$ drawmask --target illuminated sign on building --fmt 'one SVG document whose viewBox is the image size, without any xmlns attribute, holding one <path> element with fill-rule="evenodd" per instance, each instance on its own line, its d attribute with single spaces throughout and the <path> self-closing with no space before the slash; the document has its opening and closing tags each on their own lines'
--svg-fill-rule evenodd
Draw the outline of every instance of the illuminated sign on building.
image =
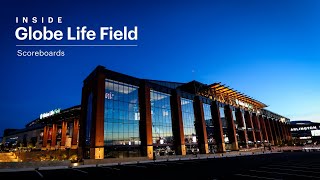
<svg viewBox="0 0 320 180">
<path fill-rule="evenodd" d="M 52 110 L 48 112 L 40 114 L 40 119 L 46 118 L 47 117 L 52 116 L 56 114 L 59 114 L 61 110 L 59 107 L 58 109 Z"/>
<path fill-rule="evenodd" d="M 307 127 L 299 127 L 291 128 L 291 131 L 301 131 L 312 130 L 316 130 L 317 128 L 317 126 L 309 126 Z"/>
<path fill-rule="evenodd" d="M 235 101 L 237 105 L 241 106 L 251 109 L 254 107 L 250 104 L 245 102 L 243 102 L 237 99 Z"/>
</svg>

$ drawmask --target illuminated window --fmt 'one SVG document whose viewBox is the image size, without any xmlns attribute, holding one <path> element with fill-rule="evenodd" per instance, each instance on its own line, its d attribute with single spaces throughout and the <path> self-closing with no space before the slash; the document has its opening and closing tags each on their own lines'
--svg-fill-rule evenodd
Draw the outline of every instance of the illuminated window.
<svg viewBox="0 0 320 180">
<path fill-rule="evenodd" d="M 140 118 L 138 96 L 138 87 L 133 85 L 111 80 L 105 80 L 105 101 L 104 134 L 105 146 L 119 145 L 126 146 L 140 145 L 139 126 Z"/>
<path fill-rule="evenodd" d="M 150 94 L 152 121 L 152 130 L 153 144 L 157 145 L 168 144 L 172 144 L 173 142 L 172 124 L 171 115 L 170 98 L 170 94 L 168 94 L 152 90 L 151 90 Z"/>
<path fill-rule="evenodd" d="M 214 134 L 214 128 L 212 118 L 210 106 L 211 105 L 203 103 L 204 119 L 205 119 L 207 134 L 207 140 L 209 144 L 211 144 L 215 143 Z"/>
<path fill-rule="evenodd" d="M 195 122 L 193 104 L 193 100 L 185 99 L 186 98 L 181 98 L 181 109 L 182 113 L 183 125 L 185 139 L 185 143 L 188 144 L 197 144 L 197 140 L 195 126 Z"/>
</svg>

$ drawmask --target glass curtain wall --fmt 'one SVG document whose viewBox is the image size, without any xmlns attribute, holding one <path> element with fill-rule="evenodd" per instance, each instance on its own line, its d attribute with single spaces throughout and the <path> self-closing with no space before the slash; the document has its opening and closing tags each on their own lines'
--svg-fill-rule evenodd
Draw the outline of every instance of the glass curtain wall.
<svg viewBox="0 0 320 180">
<path fill-rule="evenodd" d="M 172 122 L 171 117 L 170 94 L 168 94 L 152 90 L 150 92 L 151 109 L 152 119 L 152 137 L 153 141 L 154 151 L 157 156 L 170 155 L 171 155 L 175 154 L 173 146 L 173 141 Z"/>
<path fill-rule="evenodd" d="M 242 116 L 243 122 L 243 126 L 244 124 L 243 128 L 246 129 L 246 125 L 245 116 L 244 117 L 245 112 L 244 109 L 240 109 Z"/>
<path fill-rule="evenodd" d="M 193 104 L 193 100 L 188 99 L 184 98 L 181 98 L 181 109 L 182 113 L 183 125 L 184 132 L 185 142 L 187 153 L 188 154 L 195 154 L 199 152 L 198 147 L 197 141 L 198 141 L 196 134 L 195 125 L 195 121 Z"/>
<path fill-rule="evenodd" d="M 228 131 L 228 125 L 227 120 L 225 114 L 224 107 L 219 107 L 221 122 L 222 120 L 223 134 L 223 135 L 226 147 L 226 150 L 231 150 L 231 145 L 229 140 Z"/>
<path fill-rule="evenodd" d="M 235 125 L 236 135 L 236 137 L 239 144 L 240 139 L 239 136 L 239 129 L 238 128 L 239 126 L 236 115 L 235 107 L 231 107 L 233 120 Z"/>
<path fill-rule="evenodd" d="M 207 135 L 207 139 L 208 143 L 209 153 L 214 153 L 216 150 L 216 141 L 214 137 L 214 127 L 212 117 L 210 105 L 208 104 L 203 103 L 204 119 L 205 119 Z"/>
<path fill-rule="evenodd" d="M 138 87 L 136 86 L 120 82 L 106 79 L 105 84 L 105 106 L 104 129 L 105 158 L 112 157 L 122 158 L 127 157 L 135 157 L 140 156 L 140 152 L 139 147 L 140 143 L 139 129 L 140 115 L 139 110 L 138 91 Z"/>
</svg>

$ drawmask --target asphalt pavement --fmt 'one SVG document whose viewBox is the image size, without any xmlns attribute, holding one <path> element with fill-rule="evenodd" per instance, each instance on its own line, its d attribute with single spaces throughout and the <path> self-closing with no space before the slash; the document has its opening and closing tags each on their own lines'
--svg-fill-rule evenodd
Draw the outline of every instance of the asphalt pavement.
<svg viewBox="0 0 320 180">
<path fill-rule="evenodd" d="M 199 180 L 212 179 L 275 179 L 320 179 L 320 152 L 285 152 L 281 153 L 265 154 L 243 156 L 216 158 L 208 158 L 188 160 L 166 160 L 159 162 L 147 162 L 120 164 L 101 165 L 93 167 L 93 165 L 74 167 L 50 167 L 35 169 L 25 169 L 21 171 L 14 170 L 0 173 L 0 178 L 6 177 L 7 178 L 20 177 L 36 179 L 57 179 L 93 178 L 122 179 L 126 178 L 135 179 L 177 179 L 193 179 L 195 178 Z"/>
</svg>

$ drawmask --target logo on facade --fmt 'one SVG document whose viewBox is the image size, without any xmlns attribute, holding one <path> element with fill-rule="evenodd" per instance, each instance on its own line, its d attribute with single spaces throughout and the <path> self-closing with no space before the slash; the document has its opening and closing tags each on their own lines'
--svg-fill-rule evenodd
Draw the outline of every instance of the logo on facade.
<svg viewBox="0 0 320 180">
<path fill-rule="evenodd" d="M 52 116 L 56 114 L 59 114 L 61 110 L 59 107 L 58 109 L 52 110 L 48 112 L 40 114 L 40 119 L 41 119 Z"/>
<path fill-rule="evenodd" d="M 253 106 L 251 104 L 244 102 L 241 101 L 237 99 L 235 101 L 238 106 L 242 106 L 250 109 L 253 109 Z"/>
<path fill-rule="evenodd" d="M 315 126 L 309 126 L 307 127 L 299 127 L 291 128 L 291 131 L 302 131 L 311 130 L 315 130 L 318 128 Z"/>
<path fill-rule="evenodd" d="M 113 95 L 110 91 L 110 93 L 105 93 L 105 99 L 109 99 L 109 100 L 113 99 L 114 95 L 114 93 Z"/>
</svg>

